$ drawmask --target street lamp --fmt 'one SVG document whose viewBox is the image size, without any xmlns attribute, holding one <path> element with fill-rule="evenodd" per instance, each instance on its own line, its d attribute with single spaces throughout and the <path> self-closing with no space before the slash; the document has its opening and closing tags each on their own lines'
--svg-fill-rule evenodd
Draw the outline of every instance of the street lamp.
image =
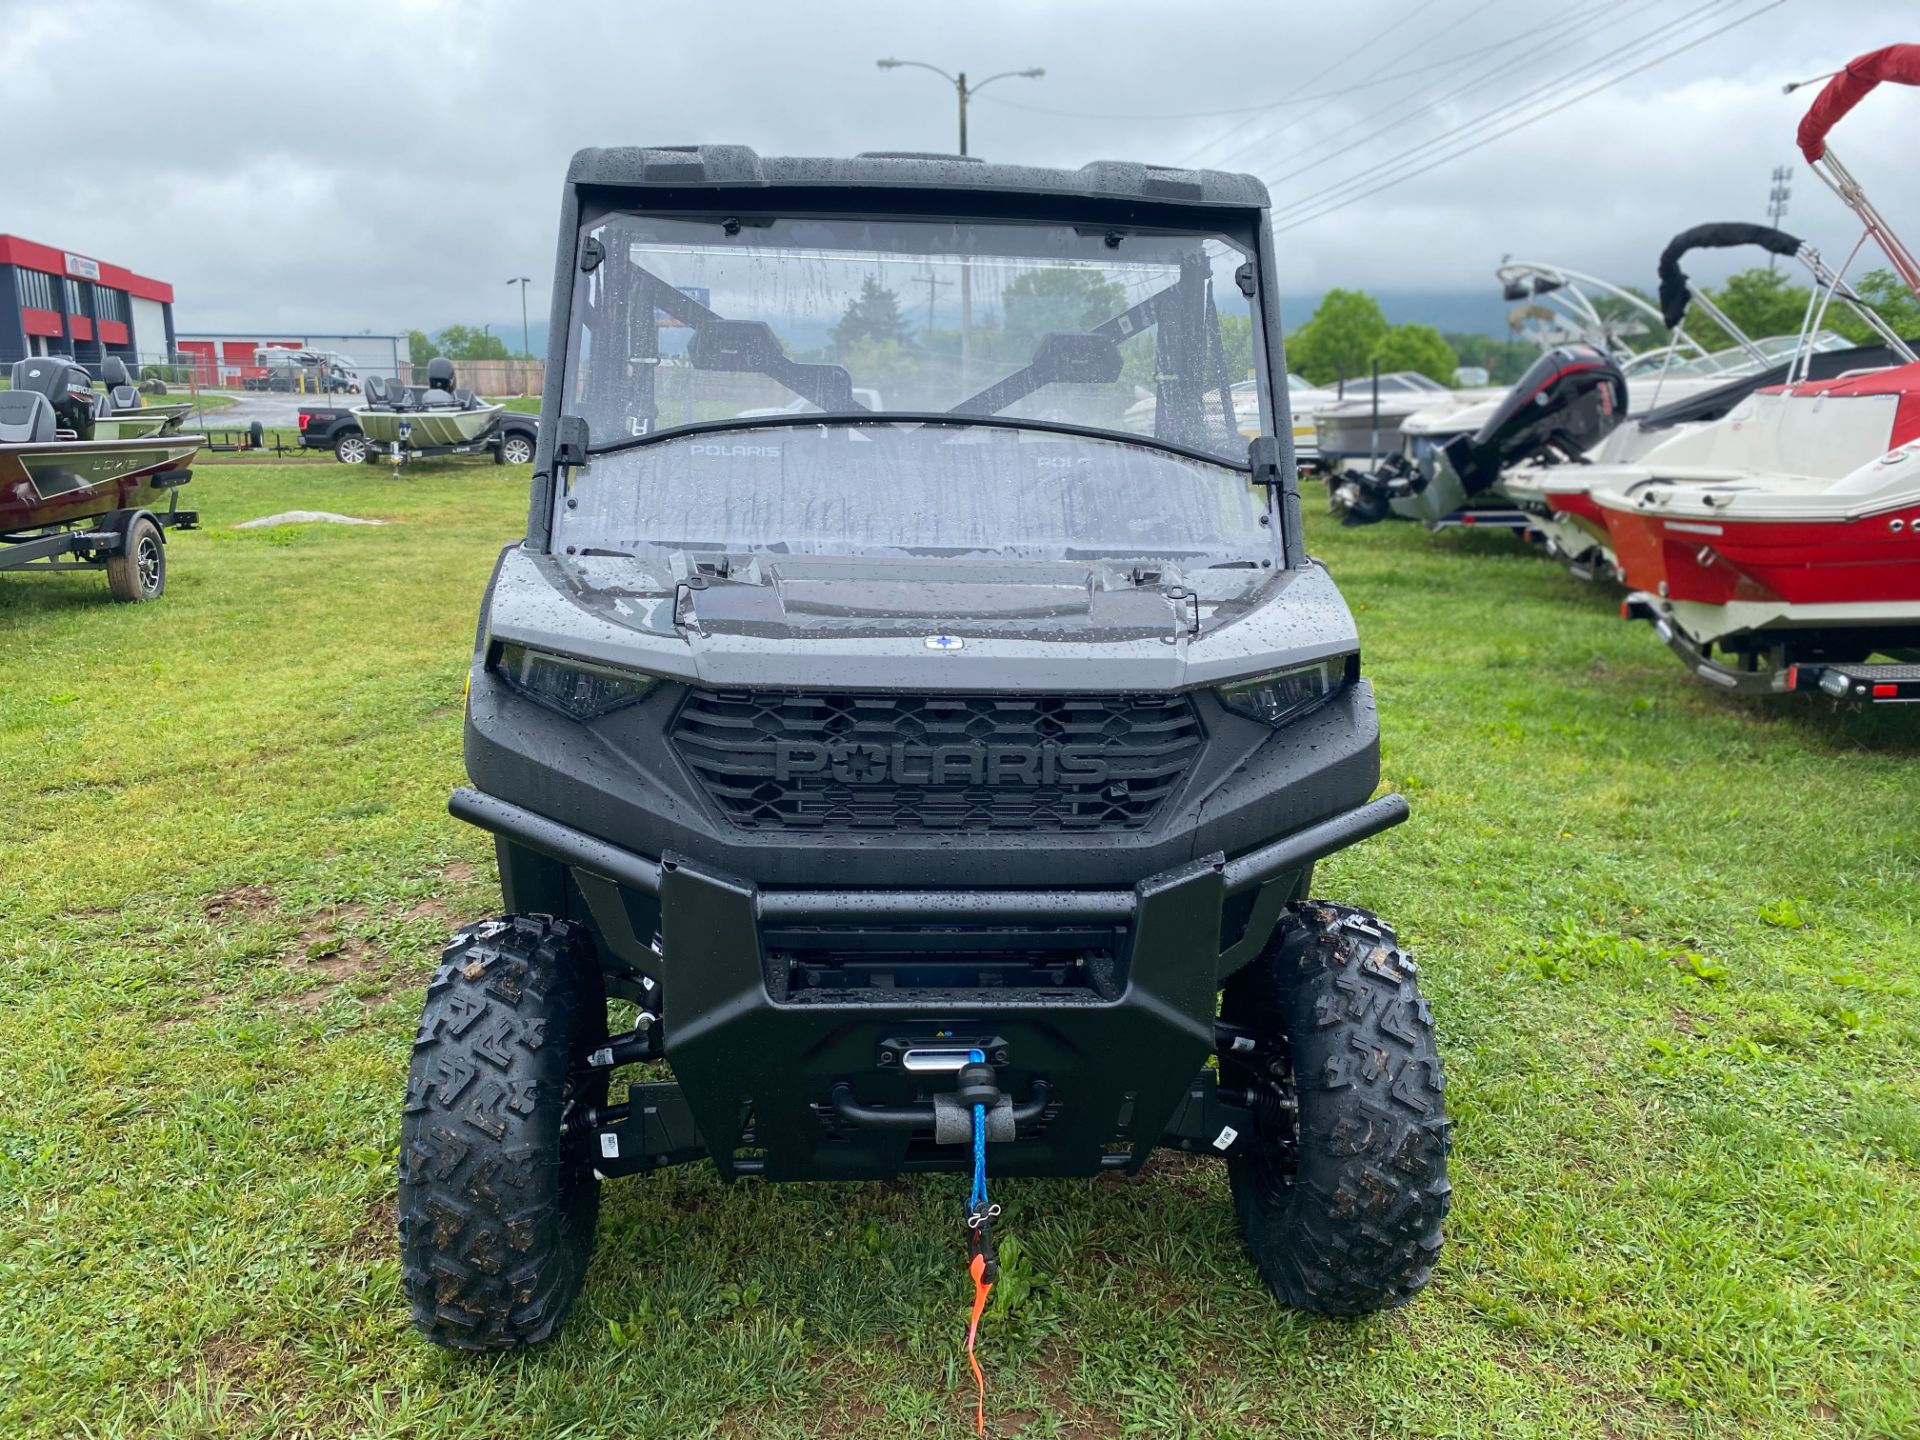
<svg viewBox="0 0 1920 1440">
<path fill-rule="evenodd" d="M 996 73 L 970 86 L 964 71 L 954 75 L 928 63 L 888 57 L 877 60 L 877 67 L 886 70 L 907 67 L 926 69 L 940 76 L 954 87 L 958 101 L 958 152 L 962 157 L 968 154 L 967 118 L 968 100 L 986 86 L 1003 77 L 1041 79 L 1046 71 L 1040 67 Z M 963 259 L 960 269 L 961 337 L 961 378 L 963 390 L 967 388 L 970 371 L 971 336 L 971 265 Z"/>
<path fill-rule="evenodd" d="M 524 276 L 511 278 L 504 283 L 510 286 L 517 284 L 522 288 L 523 334 L 523 358 L 531 359 L 527 305 L 527 286 L 530 282 L 530 277 Z"/>
<path fill-rule="evenodd" d="M 908 67 L 927 69 L 940 76 L 955 87 L 958 100 L 958 130 L 959 148 L 958 153 L 964 156 L 968 154 L 967 126 L 967 108 L 969 99 L 981 89 L 999 79 L 1011 77 L 1037 79 L 1044 77 L 1044 68 L 1036 67 L 1022 70 L 1000 72 L 970 86 L 964 71 L 956 75 L 924 62 L 883 57 L 876 62 L 878 68 L 885 69 Z"/>
</svg>

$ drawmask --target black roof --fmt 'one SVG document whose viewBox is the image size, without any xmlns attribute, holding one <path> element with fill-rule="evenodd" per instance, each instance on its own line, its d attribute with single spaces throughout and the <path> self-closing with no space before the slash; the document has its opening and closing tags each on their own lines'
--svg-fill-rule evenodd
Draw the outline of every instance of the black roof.
<svg viewBox="0 0 1920 1440">
<path fill-rule="evenodd" d="M 906 189 L 1040 194 L 1239 208 L 1265 208 L 1269 200 L 1264 184 L 1247 174 L 1098 160 L 1073 170 L 988 163 L 973 157 L 902 152 L 866 152 L 847 158 L 761 156 L 745 145 L 690 146 L 586 148 L 575 153 L 568 172 L 569 182 L 588 186 L 740 189 L 787 187 L 882 187 Z"/>
</svg>

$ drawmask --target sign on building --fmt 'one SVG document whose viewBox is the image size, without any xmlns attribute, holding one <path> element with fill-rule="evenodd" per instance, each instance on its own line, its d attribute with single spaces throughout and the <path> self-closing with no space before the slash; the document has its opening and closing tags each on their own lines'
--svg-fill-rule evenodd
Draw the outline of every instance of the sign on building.
<svg viewBox="0 0 1920 1440">
<path fill-rule="evenodd" d="M 63 252 L 66 273 L 71 276 L 97 282 L 100 277 L 100 267 L 97 261 L 78 255 Z"/>
</svg>

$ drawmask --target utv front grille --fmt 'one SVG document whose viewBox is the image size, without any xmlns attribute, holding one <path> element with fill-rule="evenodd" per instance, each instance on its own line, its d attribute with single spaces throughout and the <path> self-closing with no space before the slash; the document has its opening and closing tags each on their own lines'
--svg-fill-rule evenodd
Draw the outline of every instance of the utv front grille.
<svg viewBox="0 0 1920 1440">
<path fill-rule="evenodd" d="M 672 744 L 720 811 L 739 828 L 761 831 L 935 833 L 1136 831 L 1150 825 L 1185 777 L 1205 739 L 1199 719 L 1187 696 L 932 696 L 735 690 L 691 692 L 671 724 Z"/>
</svg>

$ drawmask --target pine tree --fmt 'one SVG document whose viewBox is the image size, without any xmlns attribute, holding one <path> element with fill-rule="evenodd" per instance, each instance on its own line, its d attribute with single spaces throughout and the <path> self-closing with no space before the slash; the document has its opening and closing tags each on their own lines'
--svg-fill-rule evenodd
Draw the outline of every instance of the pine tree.
<svg viewBox="0 0 1920 1440">
<path fill-rule="evenodd" d="M 831 349 L 836 357 L 843 357 L 864 339 L 884 344 L 891 341 L 905 342 L 912 328 L 901 312 L 898 295 L 881 284 L 875 276 L 869 275 L 863 281 L 860 295 L 850 303 L 832 331 Z"/>
</svg>

